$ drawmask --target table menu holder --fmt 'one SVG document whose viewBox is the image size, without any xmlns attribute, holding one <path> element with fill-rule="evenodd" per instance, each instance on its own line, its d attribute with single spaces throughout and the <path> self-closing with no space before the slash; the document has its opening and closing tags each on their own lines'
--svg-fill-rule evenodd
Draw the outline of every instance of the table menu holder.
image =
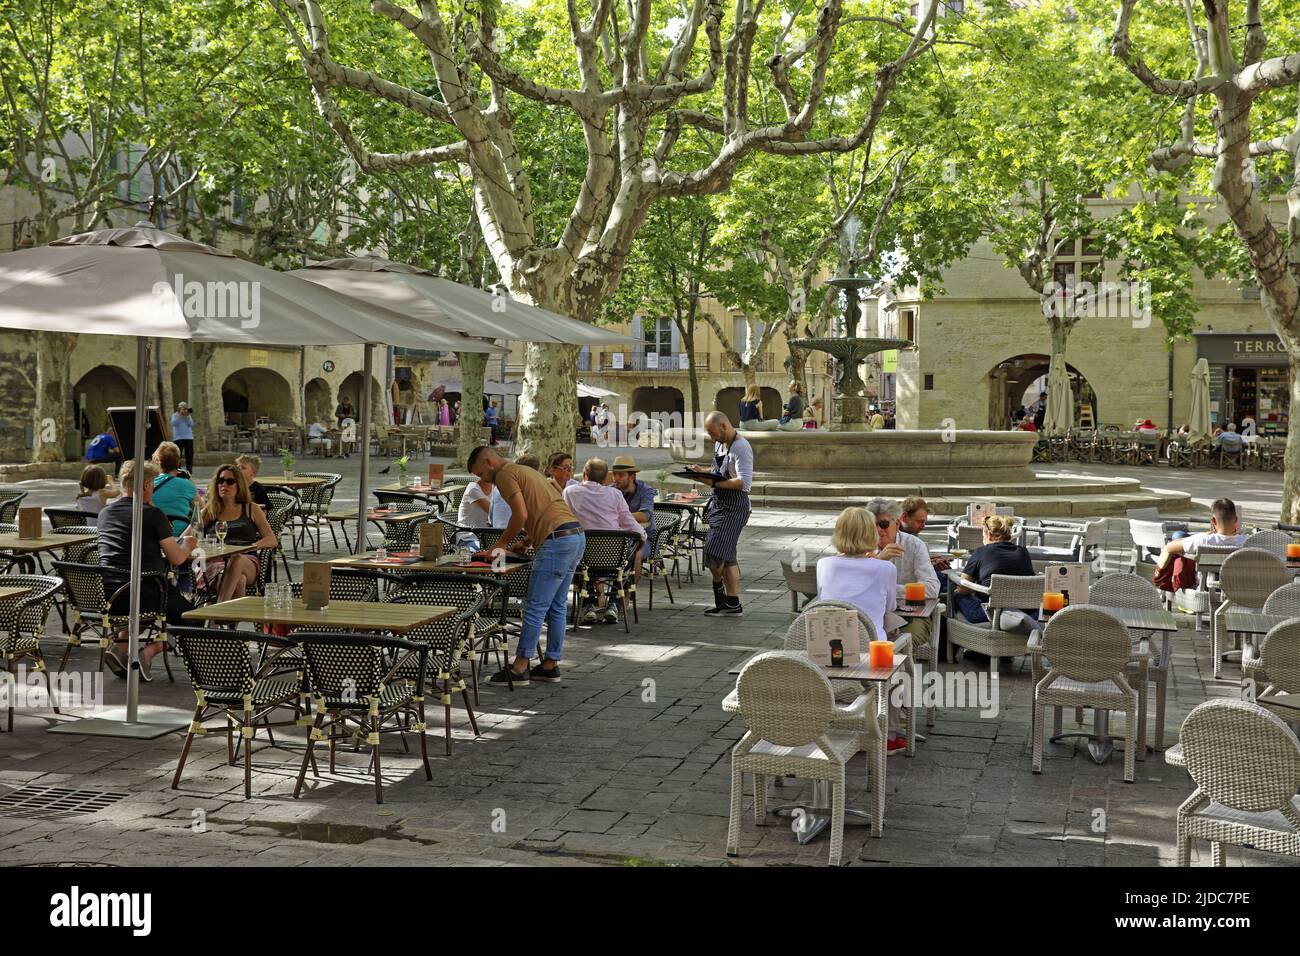
<svg viewBox="0 0 1300 956">
<path fill-rule="evenodd" d="M 33 539 L 42 537 L 42 507 L 19 507 L 17 517 L 18 537 L 22 539 Z"/>
<path fill-rule="evenodd" d="M 996 514 L 996 503 L 991 501 L 971 502 L 967 508 L 967 524 L 974 526 L 982 526 L 983 522 L 985 518 Z"/>
<path fill-rule="evenodd" d="M 857 611 L 844 608 L 821 608 L 806 613 L 807 653 L 813 662 L 824 667 L 850 665 L 860 663 L 861 655 Z"/>
<path fill-rule="evenodd" d="M 443 526 L 437 522 L 424 522 L 419 527 L 419 543 L 421 556 L 427 560 L 438 560 L 443 554 Z"/>
<path fill-rule="evenodd" d="M 1089 595 L 1090 565 L 1083 563 L 1048 563 L 1044 570 L 1044 593 L 1058 592 L 1065 595 L 1065 606 L 1087 603 Z"/>
<path fill-rule="evenodd" d="M 327 608 L 329 603 L 330 568 L 329 563 L 313 562 L 308 562 L 303 564 L 302 581 L 302 594 L 305 605 L 308 610 L 323 610 Z"/>
<path fill-rule="evenodd" d="M 430 463 L 428 467 L 428 478 L 429 484 L 434 491 L 442 488 L 445 478 L 445 465 L 440 463 Z"/>
</svg>

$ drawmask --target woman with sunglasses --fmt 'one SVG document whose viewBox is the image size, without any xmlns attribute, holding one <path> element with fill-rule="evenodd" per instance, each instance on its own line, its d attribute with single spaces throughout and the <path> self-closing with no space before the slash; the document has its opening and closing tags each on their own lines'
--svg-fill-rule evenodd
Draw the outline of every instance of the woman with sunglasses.
<svg viewBox="0 0 1300 956">
<path fill-rule="evenodd" d="M 200 519 L 205 534 L 214 533 L 218 522 L 226 522 L 225 545 L 255 545 L 260 549 L 275 548 L 278 542 L 262 509 L 254 505 L 242 472 L 235 465 L 223 465 L 216 472 Z M 209 587 L 220 580 L 218 600 L 224 601 L 243 596 L 258 579 L 260 557 L 257 553 L 250 552 L 223 558 L 214 559 L 206 563 L 204 578 Z"/>
</svg>

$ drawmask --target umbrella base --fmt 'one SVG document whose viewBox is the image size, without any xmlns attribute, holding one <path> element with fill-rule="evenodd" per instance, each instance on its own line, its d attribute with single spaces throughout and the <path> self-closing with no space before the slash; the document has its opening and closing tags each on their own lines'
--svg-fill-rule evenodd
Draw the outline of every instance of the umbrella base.
<svg viewBox="0 0 1300 956">
<path fill-rule="evenodd" d="M 191 715 L 174 709 L 158 707 L 140 707 L 136 722 L 126 720 L 126 708 L 114 708 L 97 715 L 63 723 L 49 729 L 49 733 L 150 740 L 183 730 L 189 726 Z"/>
</svg>

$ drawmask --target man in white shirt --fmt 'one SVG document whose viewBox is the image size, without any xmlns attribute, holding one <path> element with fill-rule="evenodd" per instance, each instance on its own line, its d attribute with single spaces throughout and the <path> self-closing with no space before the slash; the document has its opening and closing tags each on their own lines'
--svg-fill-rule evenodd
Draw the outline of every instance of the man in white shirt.
<svg viewBox="0 0 1300 956">
<path fill-rule="evenodd" d="M 1174 592 L 1195 587 L 1197 576 L 1194 561 L 1201 548 L 1205 546 L 1220 547 L 1239 547 L 1245 542 L 1247 535 L 1240 533 L 1240 518 L 1235 503 L 1228 498 L 1219 498 L 1211 506 L 1211 531 L 1197 533 L 1173 540 L 1166 544 L 1158 558 L 1154 582 L 1161 590 Z"/>
<path fill-rule="evenodd" d="M 327 458 L 330 454 L 333 442 L 326 436 L 328 432 L 328 426 L 322 422 L 314 422 L 308 425 L 308 446 L 314 448 L 320 448 Z"/>
<path fill-rule="evenodd" d="M 875 556 L 892 563 L 897 570 L 897 602 L 900 607 L 904 606 L 906 583 L 923 583 L 927 601 L 936 600 L 940 592 L 940 582 L 930 558 L 927 546 L 921 538 L 901 530 L 900 521 L 902 511 L 898 501 L 877 496 L 866 503 L 866 509 L 874 517 L 881 545 Z M 928 645 L 931 639 L 932 621 L 930 617 L 909 619 L 901 631 L 912 636 L 913 643 L 918 647 Z"/>
<path fill-rule="evenodd" d="M 635 532 L 643 542 L 646 536 L 645 530 L 632 515 L 622 492 L 607 482 L 609 475 L 608 465 L 603 459 L 591 458 L 584 465 L 582 482 L 569 485 L 563 489 L 564 500 L 585 531 L 616 531 Z M 604 623 L 616 623 L 618 618 L 615 606 L 606 603 L 604 588 L 597 584 L 597 590 L 603 609 Z M 597 622 L 598 608 L 589 604 L 583 611 L 581 623 L 591 624 Z M 640 547 L 635 552 L 635 565 L 640 563 Z"/>
</svg>

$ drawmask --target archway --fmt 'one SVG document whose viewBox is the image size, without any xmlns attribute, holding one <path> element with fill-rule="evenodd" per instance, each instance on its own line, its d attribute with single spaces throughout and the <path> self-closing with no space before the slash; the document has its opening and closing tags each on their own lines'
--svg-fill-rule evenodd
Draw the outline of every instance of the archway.
<svg viewBox="0 0 1300 956">
<path fill-rule="evenodd" d="M 725 413 L 733 424 L 739 423 L 739 404 L 745 393 L 745 387 L 727 387 L 718 392 L 715 401 L 715 408 Z M 773 387 L 762 386 L 760 390 L 760 404 L 761 414 L 764 419 L 778 419 L 782 414 L 784 401 L 780 392 Z"/>
<path fill-rule="evenodd" d="M 244 427 L 252 427 L 259 418 L 265 418 L 274 423 L 292 424 L 294 406 L 290 384 L 284 377 L 269 369 L 249 367 L 238 370 L 227 377 L 221 387 L 223 409 L 228 424 L 238 424 Z"/>
<path fill-rule="evenodd" d="M 108 424 L 107 408 L 135 405 L 135 378 L 122 369 L 109 365 L 100 365 L 91 369 L 77 381 L 73 389 L 73 396 L 79 416 L 83 417 L 82 428 L 88 428 L 89 435 L 94 435 L 106 429 Z"/>
<path fill-rule="evenodd" d="M 353 408 L 360 416 L 362 387 L 364 381 L 362 372 L 358 371 L 348 375 L 340 385 L 338 391 L 339 402 L 345 397 L 349 399 Z M 380 423 L 387 421 L 388 417 L 387 407 L 389 394 L 386 388 L 372 376 L 372 406 L 371 413 L 373 422 Z"/>
<path fill-rule="evenodd" d="M 173 405 L 182 401 L 189 402 L 189 380 L 187 363 L 182 361 L 173 366 L 170 376 L 171 393 Z"/>
<path fill-rule="evenodd" d="M 631 412 L 641 412 L 650 415 L 675 415 L 678 422 L 683 421 L 685 405 L 684 395 L 678 388 L 664 386 L 656 387 L 639 387 L 633 390 Z"/>
<path fill-rule="evenodd" d="M 762 417 L 766 419 L 777 418 L 781 417 L 783 406 L 783 399 L 781 393 L 775 388 L 764 386 L 760 388 L 760 406 L 762 413 Z"/>
<path fill-rule="evenodd" d="M 324 378 L 316 377 L 307 382 L 304 392 L 307 422 L 330 421 L 333 409 L 329 384 Z"/>
<path fill-rule="evenodd" d="M 1026 353 L 1005 360 L 989 371 L 989 427 L 996 430 L 1010 428 L 1013 413 L 1023 406 L 1037 401 L 1040 391 L 1044 389 L 1051 357 L 1040 353 Z M 1073 395 L 1074 413 L 1074 424 L 1086 423 L 1086 416 L 1081 413 L 1084 405 L 1088 406 L 1092 425 L 1100 422 L 1097 396 L 1091 385 L 1077 368 L 1067 362 L 1066 367 Z"/>
</svg>

